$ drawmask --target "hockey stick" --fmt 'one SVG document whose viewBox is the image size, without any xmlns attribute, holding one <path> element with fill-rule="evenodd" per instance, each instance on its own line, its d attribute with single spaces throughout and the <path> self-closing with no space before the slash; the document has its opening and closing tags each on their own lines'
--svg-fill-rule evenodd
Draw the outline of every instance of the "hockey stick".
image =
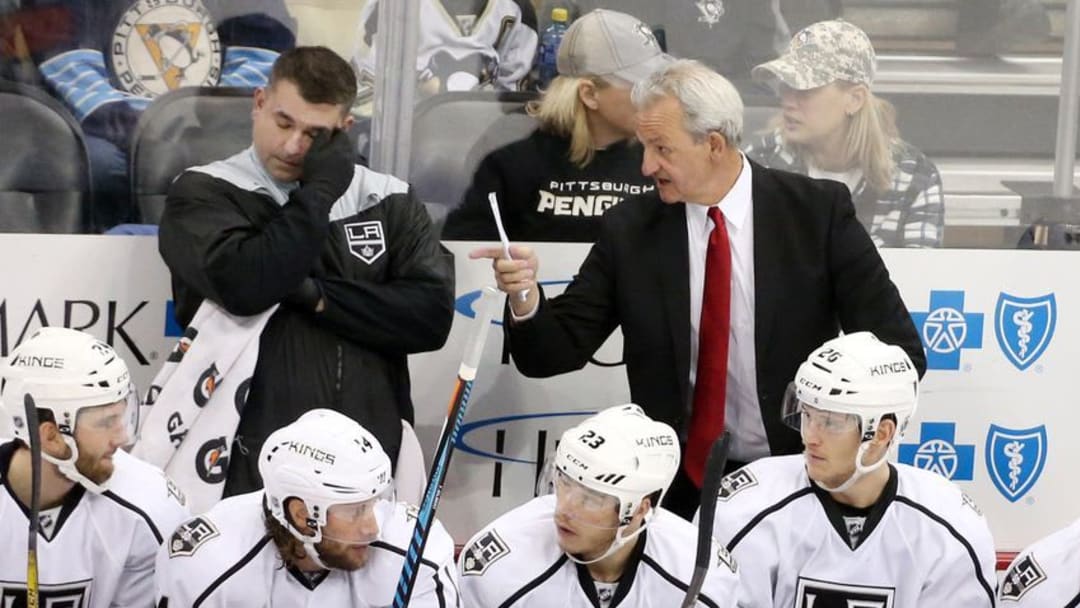
<svg viewBox="0 0 1080 608">
<path fill-rule="evenodd" d="M 39 608 L 39 582 L 37 556 L 37 541 L 39 526 L 41 471 L 41 450 L 39 421 L 36 405 L 32 395 L 26 393 L 24 397 L 24 405 L 31 456 L 31 495 L 29 509 L 29 530 L 27 550 L 27 589 L 26 604 L 27 608 Z"/>
<path fill-rule="evenodd" d="M 709 567 L 712 550 L 712 536 L 717 498 L 727 460 L 730 436 L 726 431 L 713 444 L 708 455 L 704 474 L 698 522 L 697 548 L 694 571 L 681 608 L 691 608 L 696 602 Z"/>
<path fill-rule="evenodd" d="M 477 308 L 477 316 L 472 326 L 466 343 L 465 352 L 458 371 L 458 375 L 423 497 L 418 510 L 417 519 L 403 565 L 394 598 L 393 608 L 403 608 L 408 606 L 419 570 L 420 560 L 432 526 L 453 450 L 466 410 L 489 328 L 499 301 L 495 288 L 488 287 L 483 289 Z"/>
</svg>

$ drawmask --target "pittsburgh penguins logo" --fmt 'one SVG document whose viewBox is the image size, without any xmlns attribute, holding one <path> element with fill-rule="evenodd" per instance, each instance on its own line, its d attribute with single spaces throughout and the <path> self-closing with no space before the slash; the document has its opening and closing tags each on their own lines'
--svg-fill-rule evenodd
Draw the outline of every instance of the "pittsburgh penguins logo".
<svg viewBox="0 0 1080 608">
<path fill-rule="evenodd" d="M 221 483 L 225 478 L 228 466 L 228 445 L 224 436 L 206 442 L 200 447 L 196 455 L 196 472 L 200 479 L 211 484 Z"/>
<path fill-rule="evenodd" d="M 193 398 L 197 406 L 201 408 L 206 405 L 222 378 L 221 374 L 216 367 L 216 363 L 212 363 L 200 376 L 193 390 Z"/>
<path fill-rule="evenodd" d="M 112 68 L 121 87 L 132 94 L 148 97 L 153 97 L 184 86 L 213 86 L 218 84 L 221 74 L 222 48 L 220 39 L 211 16 L 200 0 L 136 0 L 121 17 L 114 31 L 110 48 Z"/>
</svg>

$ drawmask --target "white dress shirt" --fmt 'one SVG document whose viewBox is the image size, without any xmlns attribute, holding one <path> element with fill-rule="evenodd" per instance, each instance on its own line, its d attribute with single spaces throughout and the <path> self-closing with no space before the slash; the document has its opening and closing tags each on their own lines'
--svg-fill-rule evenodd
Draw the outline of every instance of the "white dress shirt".
<svg viewBox="0 0 1080 608">
<path fill-rule="evenodd" d="M 731 190 L 717 203 L 723 215 L 729 236 L 732 264 L 731 308 L 725 410 L 725 428 L 731 433 L 730 460 L 747 462 L 770 455 L 769 447 L 757 395 L 755 333 L 755 292 L 752 181 L 752 166 L 743 156 L 742 170 Z M 685 203 L 688 238 L 691 336 L 690 379 L 691 396 L 694 390 L 698 362 L 700 322 L 704 287 L 706 252 L 713 223 L 708 217 L 709 206 Z"/>
</svg>

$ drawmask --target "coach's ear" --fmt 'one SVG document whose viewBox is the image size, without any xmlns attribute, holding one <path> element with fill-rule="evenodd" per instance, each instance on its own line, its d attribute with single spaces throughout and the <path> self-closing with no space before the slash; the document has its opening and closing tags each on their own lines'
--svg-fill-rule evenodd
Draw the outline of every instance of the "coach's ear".
<svg viewBox="0 0 1080 608">
<path fill-rule="evenodd" d="M 63 435 L 53 420 L 39 423 L 39 434 L 42 452 L 54 458 L 65 460 L 71 457 L 71 450 L 67 443 L 63 440 Z"/>
<path fill-rule="evenodd" d="M 307 508 L 303 501 L 295 497 L 285 500 L 285 508 L 286 514 L 292 526 L 307 536 L 314 536 L 315 532 L 307 523 L 309 515 Z"/>
</svg>

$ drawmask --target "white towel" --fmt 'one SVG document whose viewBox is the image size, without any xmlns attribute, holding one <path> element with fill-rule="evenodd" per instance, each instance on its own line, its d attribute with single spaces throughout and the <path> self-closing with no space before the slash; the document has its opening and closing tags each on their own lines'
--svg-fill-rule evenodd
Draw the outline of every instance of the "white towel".
<svg viewBox="0 0 1080 608">
<path fill-rule="evenodd" d="M 258 357 L 260 333 L 277 306 L 253 316 L 238 316 L 230 314 L 213 302 L 205 300 L 180 340 L 156 376 L 147 394 L 137 440 L 132 452 L 136 456 L 163 469 L 187 495 L 188 505 L 194 514 L 206 511 L 221 499 L 233 440 Z"/>
</svg>

